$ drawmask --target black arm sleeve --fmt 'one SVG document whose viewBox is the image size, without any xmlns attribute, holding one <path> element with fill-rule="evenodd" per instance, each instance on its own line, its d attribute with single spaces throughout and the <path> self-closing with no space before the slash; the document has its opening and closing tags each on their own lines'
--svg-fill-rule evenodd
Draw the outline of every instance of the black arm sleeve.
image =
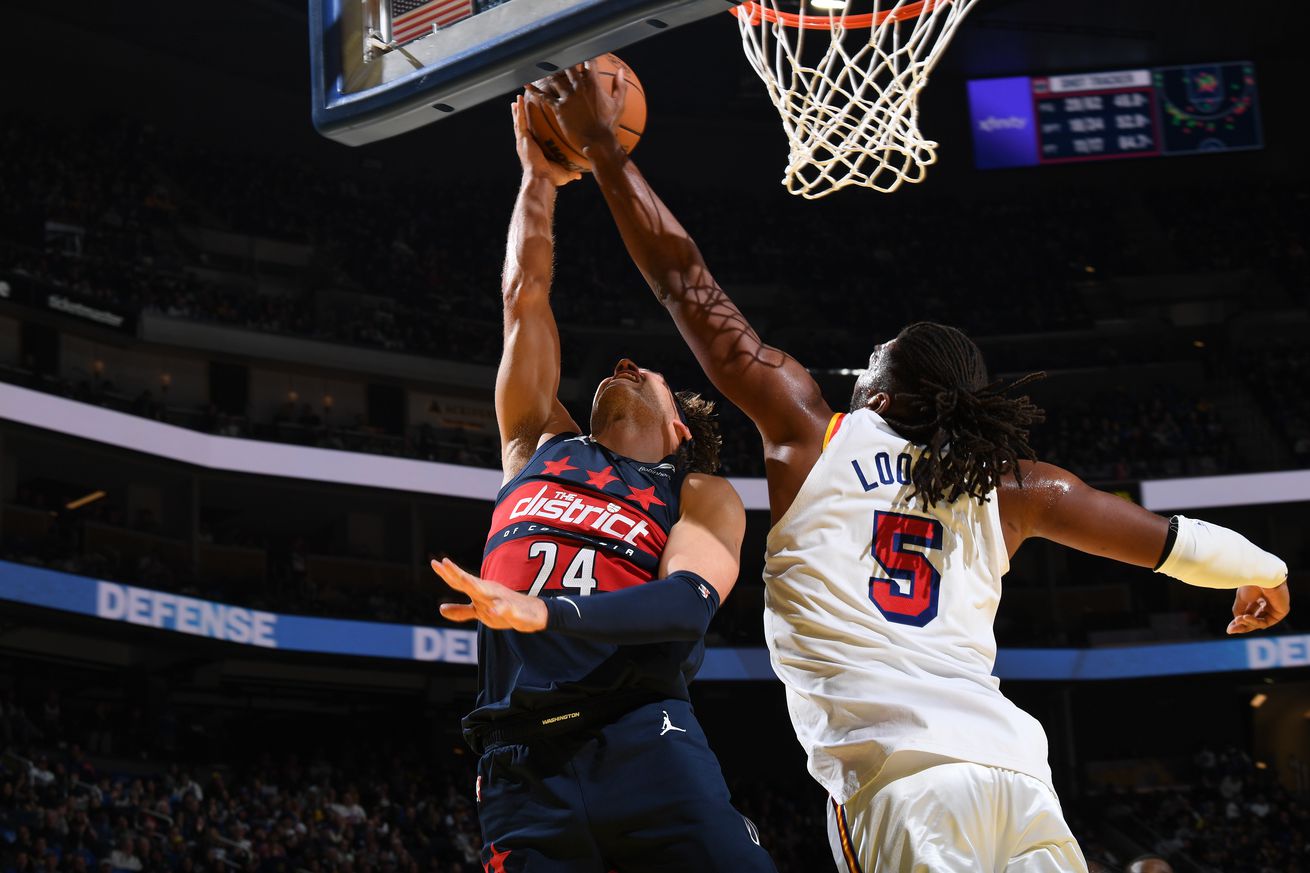
<svg viewBox="0 0 1310 873">
<path fill-rule="evenodd" d="M 719 605 L 717 590 L 700 576 L 689 571 L 678 571 L 665 578 L 618 591 L 586 597 L 556 596 L 545 600 L 548 611 L 547 629 L 583 639 L 615 644 L 637 644 L 676 641 L 695 641 L 703 636 Z"/>
</svg>

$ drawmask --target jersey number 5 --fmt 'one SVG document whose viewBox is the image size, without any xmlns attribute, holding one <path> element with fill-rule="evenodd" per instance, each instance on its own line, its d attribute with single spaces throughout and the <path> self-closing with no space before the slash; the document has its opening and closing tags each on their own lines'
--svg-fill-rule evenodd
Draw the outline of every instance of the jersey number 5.
<svg viewBox="0 0 1310 873">
<path fill-rule="evenodd" d="M 940 574 L 925 552 L 942 549 L 942 525 L 936 519 L 890 512 L 876 511 L 875 515 L 872 545 L 871 549 L 881 575 L 872 576 L 869 581 L 869 597 L 888 621 L 921 627 L 937 616 Z M 909 550 L 906 546 L 919 547 L 925 551 Z"/>
</svg>

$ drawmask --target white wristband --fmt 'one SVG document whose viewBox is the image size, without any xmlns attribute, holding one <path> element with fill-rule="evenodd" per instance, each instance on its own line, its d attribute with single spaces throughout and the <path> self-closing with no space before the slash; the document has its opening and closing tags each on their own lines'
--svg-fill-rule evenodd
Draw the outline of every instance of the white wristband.
<svg viewBox="0 0 1310 873">
<path fill-rule="evenodd" d="M 1270 588 L 1279 586 L 1287 580 L 1288 570 L 1284 561 L 1256 546 L 1240 534 L 1223 527 L 1179 515 L 1174 517 L 1177 525 L 1176 538 L 1172 549 L 1155 571 L 1195 586 L 1217 589 L 1234 589 L 1248 585 Z"/>
</svg>

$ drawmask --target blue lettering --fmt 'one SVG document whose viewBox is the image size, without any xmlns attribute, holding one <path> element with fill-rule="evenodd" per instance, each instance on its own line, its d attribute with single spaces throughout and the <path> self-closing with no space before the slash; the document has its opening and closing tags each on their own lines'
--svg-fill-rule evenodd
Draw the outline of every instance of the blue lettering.
<svg viewBox="0 0 1310 873">
<path fill-rule="evenodd" d="M 898 456 L 897 463 L 897 481 L 903 485 L 910 484 L 911 480 L 910 476 L 912 459 L 907 453 L 902 453 Z"/>
<path fill-rule="evenodd" d="M 902 485 L 911 484 L 912 457 L 907 453 L 900 453 L 896 460 L 894 474 L 890 454 L 886 452 L 879 452 L 874 459 L 877 476 L 875 481 L 871 482 L 864 472 L 857 459 L 851 462 L 862 487 L 865 492 L 876 490 L 880 484 L 887 485 L 898 483 Z"/>
<path fill-rule="evenodd" d="M 882 484 L 891 484 L 894 482 L 889 454 L 885 452 L 879 452 L 875 458 L 875 462 L 879 478 Z"/>
<path fill-rule="evenodd" d="M 859 465 L 857 460 L 852 460 L 852 464 L 862 486 L 864 491 L 867 492 L 874 490 L 878 487 L 878 483 L 869 484 Z"/>
</svg>

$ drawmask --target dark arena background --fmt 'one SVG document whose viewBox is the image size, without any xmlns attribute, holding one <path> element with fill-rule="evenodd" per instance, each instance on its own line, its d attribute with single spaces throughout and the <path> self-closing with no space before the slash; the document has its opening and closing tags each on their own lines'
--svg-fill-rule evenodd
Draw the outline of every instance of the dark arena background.
<svg viewBox="0 0 1310 873">
<path fill-rule="evenodd" d="M 292 0 L 72 2 L 6 5 L 0 139 L 0 870 L 481 871 L 472 763 L 458 728 L 477 688 L 470 635 L 439 618 L 437 604 L 456 598 L 426 566 L 431 554 L 477 567 L 500 477 L 491 390 L 500 346 L 500 268 L 518 173 L 506 96 L 396 138 L 352 148 L 322 137 L 311 126 L 306 4 Z M 1063 806 L 1089 860 L 1115 871 L 1152 852 L 1181 872 L 1310 870 L 1310 378 L 1310 133 L 1302 3 L 981 0 L 944 56 L 922 100 L 922 127 L 942 147 L 925 181 L 887 196 L 856 189 L 806 203 L 778 186 L 787 143 L 726 11 L 621 50 L 646 85 L 650 122 L 635 157 L 761 333 L 818 373 L 831 405 L 843 409 L 870 348 L 913 319 L 952 322 L 975 336 L 996 375 L 1049 372 L 1031 391 L 1048 415 L 1032 436 L 1038 455 L 1158 512 L 1196 514 L 1234 529 L 1288 560 L 1293 612 L 1270 632 L 1226 638 L 1232 595 L 1170 583 L 1150 573 L 1033 542 L 1014 560 L 996 626 L 1003 691 L 1044 723 Z M 831 871 L 822 791 L 809 778 L 763 648 L 761 566 L 768 523 L 760 446 L 751 423 L 725 405 L 723 465 L 749 509 L 740 583 L 711 626 L 709 656 L 692 698 L 735 795 L 783 872 Z M 584 422 L 593 386 L 622 354 L 664 370 L 673 386 L 705 389 L 705 380 L 627 256 L 596 187 L 586 179 L 560 192 L 554 301 L 564 347 L 562 399 Z M 1054 77 L 1129 70 L 1112 110 L 1069 86 L 1052 99 Z M 1218 81 L 1241 111 L 1206 120 L 1203 91 Z M 991 134 L 1042 123 L 1036 149 L 1014 151 Z"/>
</svg>

